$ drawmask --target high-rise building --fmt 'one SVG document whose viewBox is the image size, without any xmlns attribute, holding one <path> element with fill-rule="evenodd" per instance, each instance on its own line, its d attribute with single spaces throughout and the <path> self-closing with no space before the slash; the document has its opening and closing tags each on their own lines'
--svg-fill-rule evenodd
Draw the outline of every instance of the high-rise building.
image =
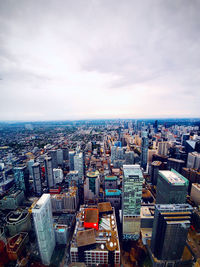
<svg viewBox="0 0 200 267">
<path fill-rule="evenodd" d="M 162 142 L 159 142 L 158 145 L 158 154 L 160 155 L 167 156 L 169 148 L 169 142 L 164 142 L 166 141 Z"/>
<path fill-rule="evenodd" d="M 181 138 L 182 147 L 183 146 L 185 146 L 186 142 L 186 141 L 190 139 L 190 134 L 183 134 Z"/>
<path fill-rule="evenodd" d="M 42 261 L 43 264 L 48 265 L 50 264 L 51 257 L 55 247 L 55 235 L 53 227 L 52 209 L 51 206 L 50 195 L 48 194 L 43 194 L 41 198 L 37 201 L 35 205 L 32 209 L 33 218 L 34 222 L 35 230 L 37 238 L 40 254 Z"/>
<path fill-rule="evenodd" d="M 132 151 L 126 151 L 125 154 L 125 159 L 126 165 L 130 165 L 134 164 L 135 159 L 134 154 L 134 152 Z"/>
<path fill-rule="evenodd" d="M 63 180 L 63 173 L 62 169 L 58 169 L 60 168 L 56 169 L 53 169 L 54 181 L 55 184 L 61 183 Z"/>
<path fill-rule="evenodd" d="M 151 243 L 151 250 L 156 258 L 160 260 L 179 260 L 181 259 L 186 242 L 187 235 L 190 224 L 191 215 L 193 208 L 188 204 L 171 204 L 165 205 L 156 205 L 155 212 L 153 227 Z M 165 266 L 170 266 L 168 265 L 162 265 Z"/>
<path fill-rule="evenodd" d="M 40 164 L 37 162 L 32 165 L 33 179 L 34 189 L 35 193 L 37 196 L 41 196 L 42 194 L 42 187 L 41 172 Z"/>
<path fill-rule="evenodd" d="M 122 196 L 122 205 L 123 227 L 123 238 L 126 239 L 132 239 L 136 240 L 139 238 L 140 228 L 140 213 L 141 203 L 142 193 L 143 175 L 141 169 L 139 165 L 124 165 L 123 167 Z"/>
<path fill-rule="evenodd" d="M 148 150 L 149 140 L 148 142 L 147 132 L 143 132 L 142 134 L 142 138 L 141 153 L 141 165 L 144 170 L 146 170 L 147 162 Z"/>
<path fill-rule="evenodd" d="M 88 172 L 86 176 L 86 178 L 84 184 L 84 198 L 85 200 L 89 200 L 94 199 L 99 197 L 100 183 L 99 172 L 97 171 L 93 172 Z"/>
<path fill-rule="evenodd" d="M 191 199 L 194 201 L 197 206 L 199 206 L 200 204 L 200 184 L 193 183 L 191 189 Z"/>
<path fill-rule="evenodd" d="M 50 150 L 48 153 L 49 155 L 52 159 L 52 168 L 57 168 L 58 167 L 57 156 L 57 151 L 55 150 Z"/>
<path fill-rule="evenodd" d="M 160 161 L 153 161 L 151 164 L 151 182 L 153 185 L 157 185 L 158 173 L 161 168 L 162 164 L 162 162 Z"/>
<path fill-rule="evenodd" d="M 74 170 L 78 171 L 79 181 L 80 185 L 81 184 L 83 183 L 84 169 L 84 162 L 83 153 L 81 152 L 77 154 L 74 157 Z"/>
<path fill-rule="evenodd" d="M 57 161 L 58 165 L 61 165 L 62 167 L 63 163 L 63 150 L 62 149 L 58 149 L 57 152 Z"/>
<path fill-rule="evenodd" d="M 168 158 L 167 163 L 167 167 L 169 170 L 173 169 L 180 173 L 182 172 L 182 169 L 185 164 L 185 162 L 183 160 L 179 159 L 172 158 Z"/>
<path fill-rule="evenodd" d="M 28 162 L 29 178 L 31 177 L 32 179 L 33 175 L 32 166 L 34 163 L 34 159 L 30 159 Z"/>
<path fill-rule="evenodd" d="M 111 162 L 113 165 L 114 161 L 115 159 L 116 161 L 117 155 L 117 147 L 116 146 L 112 146 L 111 149 Z"/>
<path fill-rule="evenodd" d="M 44 163 L 45 161 L 45 175 L 47 183 L 48 188 L 53 187 L 54 185 L 53 167 L 52 166 L 52 158 L 50 157 L 46 157 Z"/>
<path fill-rule="evenodd" d="M 159 132 L 158 131 L 158 120 L 155 120 L 154 126 L 155 130 L 155 133 Z"/>
<path fill-rule="evenodd" d="M 200 168 L 200 153 L 196 152 L 192 152 L 188 154 L 187 164 L 187 168 L 191 168 L 199 170 Z"/>
<path fill-rule="evenodd" d="M 69 170 L 72 171 L 74 170 L 74 157 L 76 152 L 74 151 L 69 151 Z"/>
<path fill-rule="evenodd" d="M 29 174 L 28 170 L 26 166 L 18 166 L 20 167 L 15 167 L 13 170 L 14 174 L 14 177 L 16 185 L 17 188 L 24 191 L 26 196 L 29 192 Z"/>
<path fill-rule="evenodd" d="M 63 148 L 62 146 L 63 154 L 63 160 L 68 160 L 68 154 L 69 152 L 68 147 L 64 146 Z"/>
<path fill-rule="evenodd" d="M 167 170 L 163 170 L 158 172 L 157 189 L 156 196 L 156 203 L 159 204 L 179 204 L 186 203 L 186 199 L 188 187 L 189 183 L 188 180 L 179 173 L 172 169 L 171 171 Z"/>
</svg>

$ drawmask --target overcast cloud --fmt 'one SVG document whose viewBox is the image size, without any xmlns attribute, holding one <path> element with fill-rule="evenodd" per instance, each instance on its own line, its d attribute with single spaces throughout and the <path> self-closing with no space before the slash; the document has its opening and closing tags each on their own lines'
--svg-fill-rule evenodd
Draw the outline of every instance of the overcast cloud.
<svg viewBox="0 0 200 267">
<path fill-rule="evenodd" d="M 146 0 L 138 1 L 102 0 L 96 1 L 90 0 L 62 0 L 22 0 L 0 0 L 0 120 L 40 120 L 100 118 L 170 117 L 200 117 L 200 14 L 200 0 Z"/>
</svg>

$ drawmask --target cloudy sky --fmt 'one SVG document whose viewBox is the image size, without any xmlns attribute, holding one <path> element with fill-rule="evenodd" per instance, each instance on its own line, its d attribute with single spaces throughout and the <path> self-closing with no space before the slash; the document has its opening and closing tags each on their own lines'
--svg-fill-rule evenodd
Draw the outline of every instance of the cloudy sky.
<svg viewBox="0 0 200 267">
<path fill-rule="evenodd" d="M 101 118 L 200 117 L 200 0 L 124 0 L 70 0 L 0 0 L 0 120 L 45 120 Z"/>
</svg>

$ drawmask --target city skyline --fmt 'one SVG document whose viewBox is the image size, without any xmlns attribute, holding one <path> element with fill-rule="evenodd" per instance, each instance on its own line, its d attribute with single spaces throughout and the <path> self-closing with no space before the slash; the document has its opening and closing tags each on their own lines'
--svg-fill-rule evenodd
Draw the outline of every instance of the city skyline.
<svg viewBox="0 0 200 267">
<path fill-rule="evenodd" d="M 200 93 L 198 86 L 200 79 L 200 54 L 199 50 L 200 40 L 198 32 L 200 21 L 198 11 L 200 7 L 199 1 L 147 1 L 138 2 L 134 1 L 83 1 L 20 1 L 14 2 L 0 0 L 0 19 L 1 23 L 0 44 L 0 90 L 1 94 L 0 121 L 35 121 L 58 120 L 155 118 L 195 118 L 200 117 L 199 107 Z"/>
</svg>

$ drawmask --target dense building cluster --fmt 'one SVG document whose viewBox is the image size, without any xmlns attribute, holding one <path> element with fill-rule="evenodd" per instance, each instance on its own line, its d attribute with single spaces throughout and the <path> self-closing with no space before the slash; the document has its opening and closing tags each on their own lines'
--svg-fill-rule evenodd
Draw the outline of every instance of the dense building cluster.
<svg viewBox="0 0 200 267">
<path fill-rule="evenodd" d="M 1 125 L 0 132 L 0 266 L 138 266 L 144 266 L 145 262 L 154 267 L 177 266 L 198 266 L 198 258 L 200 258 L 200 134 L 198 121 L 180 120 L 175 121 L 121 120 L 112 120 L 98 121 L 51 122 L 24 124 L 8 124 Z"/>
</svg>

